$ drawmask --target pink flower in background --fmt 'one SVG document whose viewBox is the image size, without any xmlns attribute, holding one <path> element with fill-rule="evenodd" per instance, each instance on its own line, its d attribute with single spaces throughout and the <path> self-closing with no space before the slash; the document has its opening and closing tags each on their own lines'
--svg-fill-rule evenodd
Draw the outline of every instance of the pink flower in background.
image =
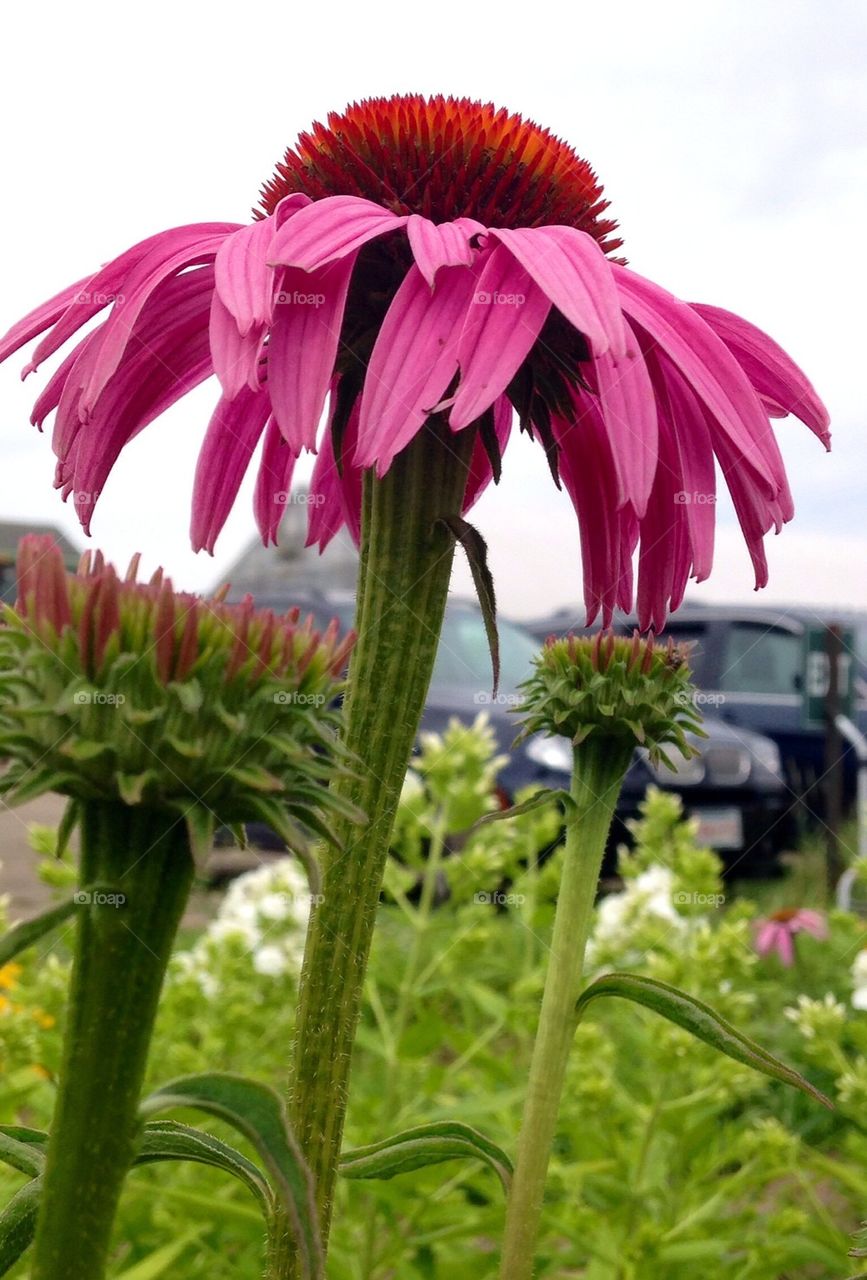
<svg viewBox="0 0 867 1280">
<path fill-rule="evenodd" d="M 826 920 L 822 913 L 808 909 L 790 909 L 779 910 L 757 924 L 756 949 L 759 954 L 765 956 L 775 951 L 783 965 L 789 967 L 794 963 L 795 953 L 795 939 L 798 933 L 806 932 L 819 940 L 825 940 L 828 935 Z"/>
<path fill-rule="evenodd" d="M 108 308 L 106 319 L 79 339 L 38 396 L 31 419 L 41 427 L 52 411 L 58 485 L 89 531 L 94 503 L 123 447 L 161 413 L 214 372 L 223 392 L 205 435 L 194 481 L 192 545 L 212 550 L 260 441 L 254 508 L 262 538 L 275 541 L 301 450 L 319 451 L 310 494 L 310 539 L 323 546 L 344 526 L 358 536 L 361 470 L 384 472 L 436 411 L 454 431 L 475 432 L 465 510 L 498 475 L 514 418 L 545 451 L 555 481 L 569 492 L 579 520 L 588 620 L 633 605 L 632 558 L 638 548 L 638 607 L 642 625 L 658 627 L 682 599 L 689 576 L 702 581 L 712 569 L 716 495 L 715 460 L 721 467 L 754 563 L 757 587 L 768 580 L 762 536 L 793 516 L 791 495 L 770 418 L 794 414 L 828 444 L 828 415 L 807 378 L 771 339 L 746 321 L 720 308 L 683 302 L 610 256 L 619 246 L 595 173 L 568 146 L 519 116 L 465 100 L 410 96 L 361 102 L 301 137 L 265 188 L 253 223 L 203 223 L 168 230 L 134 246 L 18 322 L 0 345 L 0 359 L 44 333 L 25 372 L 30 372 Z"/>
</svg>

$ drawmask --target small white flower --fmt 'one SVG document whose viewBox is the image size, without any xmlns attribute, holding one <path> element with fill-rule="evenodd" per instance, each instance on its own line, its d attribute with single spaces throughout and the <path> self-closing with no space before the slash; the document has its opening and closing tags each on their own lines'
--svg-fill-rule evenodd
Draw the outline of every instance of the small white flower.
<svg viewBox="0 0 867 1280">
<path fill-rule="evenodd" d="M 262 945 L 253 953 L 253 967 L 256 972 L 265 976 L 275 977 L 280 976 L 286 972 L 289 966 L 289 958 L 284 949 L 276 945 Z"/>
</svg>

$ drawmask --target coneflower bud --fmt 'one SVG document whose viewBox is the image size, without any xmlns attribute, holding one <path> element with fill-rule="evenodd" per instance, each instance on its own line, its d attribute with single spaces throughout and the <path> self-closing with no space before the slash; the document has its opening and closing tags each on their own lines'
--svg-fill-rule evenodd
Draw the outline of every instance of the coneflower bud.
<svg viewBox="0 0 867 1280">
<path fill-rule="evenodd" d="M 18 564 L 19 599 L 0 630 L 0 753 L 13 761 L 0 780 L 0 792 L 12 803 L 53 789 L 79 801 L 109 801 L 173 812 L 186 819 L 198 845 L 217 822 L 232 824 L 264 819 L 288 836 L 287 814 L 309 821 L 315 810 L 330 804 L 324 783 L 336 759 L 333 705 L 354 635 L 339 637 L 334 623 L 322 635 L 294 609 L 283 616 L 254 608 L 250 597 L 236 605 L 226 604 L 223 591 L 210 600 L 175 591 L 159 569 L 147 583 L 137 582 L 138 556 L 123 579 L 99 552 L 84 556 L 75 575 L 66 571 L 59 548 L 47 537 L 28 536 L 21 543 Z"/>
<path fill-rule="evenodd" d="M 685 736 L 687 732 L 701 734 L 700 715 L 695 707 L 686 647 L 669 642 L 665 645 L 655 644 L 652 634 L 646 639 L 635 632 L 631 639 L 614 636 L 610 631 L 600 631 L 593 637 L 550 637 L 536 660 L 534 672 L 524 686 L 522 737 L 540 731 L 568 737 L 576 747 L 591 737 L 631 752 L 637 745 L 646 749 L 651 760 L 670 764 L 663 748 L 673 746 L 687 758 L 697 752 Z"/>
</svg>

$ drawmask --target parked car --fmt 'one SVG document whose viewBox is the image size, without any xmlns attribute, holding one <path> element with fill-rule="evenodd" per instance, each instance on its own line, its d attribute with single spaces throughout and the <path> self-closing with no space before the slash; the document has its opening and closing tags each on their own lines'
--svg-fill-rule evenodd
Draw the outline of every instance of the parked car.
<svg viewBox="0 0 867 1280">
<path fill-rule="evenodd" d="M 766 865 L 791 839 L 793 829 L 788 814 L 788 794 L 781 778 L 779 752 L 771 740 L 747 730 L 737 731 L 711 717 L 706 721 L 707 740 L 696 740 L 702 755 L 678 766 L 676 773 L 653 767 L 641 752 L 637 752 L 624 784 L 611 846 L 628 837 L 625 821 L 636 816 L 649 782 L 682 795 L 687 812 L 699 818 L 701 838 L 740 867 Z M 499 778 L 504 804 L 521 788 L 531 784 L 557 788 L 568 787 L 573 757 L 568 739 L 534 735 L 514 748 L 521 684 L 527 676 L 539 642 L 527 629 L 507 620 L 499 620 L 501 660 L 500 688 L 494 697 L 491 690 L 491 662 L 481 612 L 473 602 L 449 600 L 433 677 L 422 720 L 422 730 L 442 731 L 453 716 L 469 722 L 482 710 L 487 711 L 501 751 L 509 756 Z M 312 613 L 322 627 L 334 616 L 346 627 L 352 624 L 355 602 L 350 592 L 293 594 L 291 602 Z M 255 600 L 259 606 L 285 610 L 290 602 L 287 596 L 260 593 Z"/>
<path fill-rule="evenodd" d="M 848 611 L 815 611 L 802 607 L 699 606 L 687 604 L 669 619 L 664 635 L 692 645 L 691 662 L 702 708 L 740 732 L 749 730 L 772 738 L 780 752 L 784 779 L 797 803 L 802 818 L 815 819 L 822 815 L 822 799 L 818 784 L 825 771 L 825 731 L 820 721 L 808 719 L 806 679 L 808 635 L 833 622 L 851 631 L 854 644 L 845 655 L 854 694 L 851 718 L 863 732 L 867 732 L 867 614 Z M 575 629 L 576 612 L 563 610 L 528 624 L 528 629 L 538 638 Z M 844 798 L 849 804 L 855 799 L 856 763 L 854 752 L 848 747 L 844 755 Z M 618 616 L 613 629 L 629 633 L 636 624 L 634 617 Z"/>
</svg>

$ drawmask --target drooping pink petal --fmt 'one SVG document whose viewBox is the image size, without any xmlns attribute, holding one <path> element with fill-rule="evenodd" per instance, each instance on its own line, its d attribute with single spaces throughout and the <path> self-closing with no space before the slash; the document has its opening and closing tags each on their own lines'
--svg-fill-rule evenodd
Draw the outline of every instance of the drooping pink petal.
<svg viewBox="0 0 867 1280">
<path fill-rule="evenodd" d="M 352 253 L 322 270 L 307 272 L 297 269 L 286 269 L 276 298 L 268 348 L 267 377 L 274 416 L 294 453 L 315 449 L 317 431 L 334 369 L 347 294 L 356 256 Z"/>
<path fill-rule="evenodd" d="M 429 285 L 433 288 L 437 271 L 444 266 L 471 266 L 476 253 L 469 241 L 474 235 L 483 234 L 485 230 L 482 224 L 471 218 L 459 218 L 451 222 L 436 224 L 424 217 L 414 214 L 407 220 L 407 234 L 416 264 Z"/>
<path fill-rule="evenodd" d="M 215 290 L 212 297 L 209 318 L 209 339 L 215 371 L 224 395 L 231 399 L 244 387 L 256 390 L 261 379 L 260 372 L 266 331 L 265 326 L 255 325 L 244 335 L 240 333 L 236 321 Z"/>
<path fill-rule="evenodd" d="M 628 336 L 625 330 L 619 297 L 609 262 L 593 237 L 574 228 L 562 226 L 543 226 L 534 228 L 492 229 L 490 234 L 506 246 L 557 308 L 589 341 L 595 354 L 600 355 L 610 351 L 615 360 L 625 358 L 628 348 Z"/>
<path fill-rule="evenodd" d="M 313 271 L 356 251 L 371 240 L 405 225 L 408 217 L 401 217 L 373 202 L 359 197 L 339 195 L 320 199 L 301 209 L 276 232 L 271 248 L 270 261 L 271 266 L 288 266 Z"/>
<path fill-rule="evenodd" d="M 744 468 L 749 466 L 772 500 L 777 497 L 785 480 L 780 474 L 773 451 L 766 438 L 771 431 L 767 416 L 744 372 L 723 342 L 692 308 L 629 269 L 615 264 L 613 268 L 621 295 L 624 311 L 646 331 L 680 369 L 688 383 L 712 413 Z"/>
<path fill-rule="evenodd" d="M 98 359 L 82 398 L 82 408 L 85 413 L 92 411 L 104 387 L 119 365 L 139 315 L 160 284 L 186 269 L 213 261 L 227 234 L 236 229 L 235 224 L 215 224 L 216 230 L 203 234 L 199 227 L 178 229 L 174 232 L 164 234 L 161 244 L 142 257 L 129 271 L 123 283 L 123 293 L 118 295 L 103 329 Z"/>
<path fill-rule="evenodd" d="M 784 926 L 777 926 L 774 942 L 774 947 L 781 962 L 786 967 L 792 967 L 795 956 L 793 938 L 791 932 Z"/>
<path fill-rule="evenodd" d="M 362 484 L 362 471 L 352 460 L 357 442 L 360 403 L 357 397 L 348 415 L 341 443 L 341 465 L 336 464 L 334 444 L 334 423 L 338 405 L 338 384 L 336 379 L 331 391 L 329 420 L 314 467 L 308 497 L 309 504 L 307 546 L 317 545 L 322 552 L 338 532 L 346 526 L 356 545 L 360 539 Z"/>
<path fill-rule="evenodd" d="M 75 506 L 85 530 L 89 531 L 95 501 L 124 445 L 167 408 L 213 372 L 208 342 L 207 320 L 212 289 L 206 273 L 191 273 L 164 282 L 149 306 L 143 310 L 122 361 L 89 419 L 80 426 L 58 478 L 68 487 L 70 466 L 74 469 Z"/>
<path fill-rule="evenodd" d="M 254 392 L 245 387 L 234 399 L 221 398 L 210 421 L 199 456 L 194 479 L 190 535 L 193 551 L 204 549 L 213 554 L 214 546 L 229 514 L 257 444 L 270 414 L 270 404 L 266 390 Z"/>
<path fill-rule="evenodd" d="M 609 625 L 621 588 L 621 527 L 617 504 L 617 479 L 605 426 L 595 398 L 586 395 L 576 402 L 574 421 L 570 421 L 557 415 L 552 415 L 551 424 L 559 450 L 559 470 L 562 481 L 571 499 L 579 521 L 586 625 L 591 625 L 601 610 L 603 627 Z"/>
<path fill-rule="evenodd" d="M 12 354 L 55 323 L 79 295 L 91 277 L 87 276 L 62 291 L 30 312 L 8 330 L 0 342 L 0 363 Z"/>
<path fill-rule="evenodd" d="M 742 318 L 724 309 L 704 304 L 691 304 L 732 352 L 758 393 L 776 405 L 781 415 L 791 413 L 807 425 L 828 448 L 830 443 L 829 415 L 811 382 L 780 346 L 760 329 Z"/>
<path fill-rule="evenodd" d="M 609 352 L 596 356 L 592 365 L 600 399 L 603 417 L 611 440 L 612 453 L 619 480 L 619 505 L 630 504 L 640 518 L 645 514 L 657 464 L 658 428 L 654 389 L 636 337 L 627 325 L 629 353 L 618 360 Z"/>
<path fill-rule="evenodd" d="M 671 500 L 680 506 L 688 524 L 693 563 L 693 576 L 701 582 L 709 576 L 712 566 L 715 535 L 716 479 L 713 445 L 705 408 L 693 393 L 676 367 L 658 350 L 646 352 L 646 360 L 651 373 L 660 417 L 667 420 L 676 443 L 680 484 L 676 486 Z M 674 462 L 665 464 L 675 467 Z"/>
<path fill-rule="evenodd" d="M 273 416 L 268 422 L 265 429 L 263 448 L 255 486 L 253 505 L 255 519 L 264 545 L 276 544 L 279 527 L 290 497 L 292 478 L 297 458 L 285 440 Z"/>
<path fill-rule="evenodd" d="M 462 513 L 466 514 L 477 502 L 494 477 L 490 459 L 481 439 L 477 437 L 473 450 L 462 509 Z M 506 396 L 501 396 L 495 402 L 493 408 L 493 428 L 501 458 L 505 451 L 511 432 L 513 417 L 513 407 Z"/>
<path fill-rule="evenodd" d="M 669 610 L 675 610 L 682 601 L 693 563 L 687 505 L 681 502 L 683 483 L 677 446 L 672 427 L 666 415 L 659 414 L 659 460 L 646 512 L 640 523 L 640 539 L 637 604 L 640 630 L 663 630 Z"/>
<path fill-rule="evenodd" d="M 806 931 L 819 941 L 828 939 L 828 930 L 826 918 L 820 912 L 809 909 L 800 909 L 790 922 L 792 932 Z"/>
<path fill-rule="evenodd" d="M 127 301 L 133 274 L 145 263 L 169 259 L 179 246 L 238 230 L 238 223 L 204 223 L 181 227 L 156 234 L 136 244 L 96 272 L 75 295 L 53 329 L 35 350 L 28 371 L 36 369 L 41 362 L 56 351 L 83 325 L 110 304 L 113 316 Z M 130 312 L 127 316 L 127 333 L 132 326 L 133 318 Z"/>
<path fill-rule="evenodd" d="M 781 927 L 774 921 L 768 920 L 761 923 L 756 934 L 755 948 L 759 955 L 767 955 L 776 948 L 777 937 Z"/>
<path fill-rule="evenodd" d="M 384 474 L 396 454 L 413 438 L 454 377 L 458 366 L 458 338 L 475 286 L 474 273 L 462 267 L 441 267 L 433 292 L 418 267 L 413 264 L 408 271 L 383 321 L 368 366 L 361 399 L 357 464 L 363 467 L 376 465 L 379 475 Z"/>
<path fill-rule="evenodd" d="M 264 326 L 270 321 L 274 286 L 274 269 L 268 265 L 268 255 L 275 232 L 275 224 L 271 217 L 253 223 L 225 238 L 217 252 L 214 264 L 216 291 L 224 305 L 234 318 L 241 336 L 246 336 L 253 326 Z"/>
<path fill-rule="evenodd" d="M 472 294 L 472 303 L 467 310 L 457 350 L 461 376 L 449 419 L 452 429 L 461 429 L 480 416 L 505 390 L 537 339 L 551 308 L 550 299 L 504 246 L 496 246 L 487 258 Z"/>
</svg>

